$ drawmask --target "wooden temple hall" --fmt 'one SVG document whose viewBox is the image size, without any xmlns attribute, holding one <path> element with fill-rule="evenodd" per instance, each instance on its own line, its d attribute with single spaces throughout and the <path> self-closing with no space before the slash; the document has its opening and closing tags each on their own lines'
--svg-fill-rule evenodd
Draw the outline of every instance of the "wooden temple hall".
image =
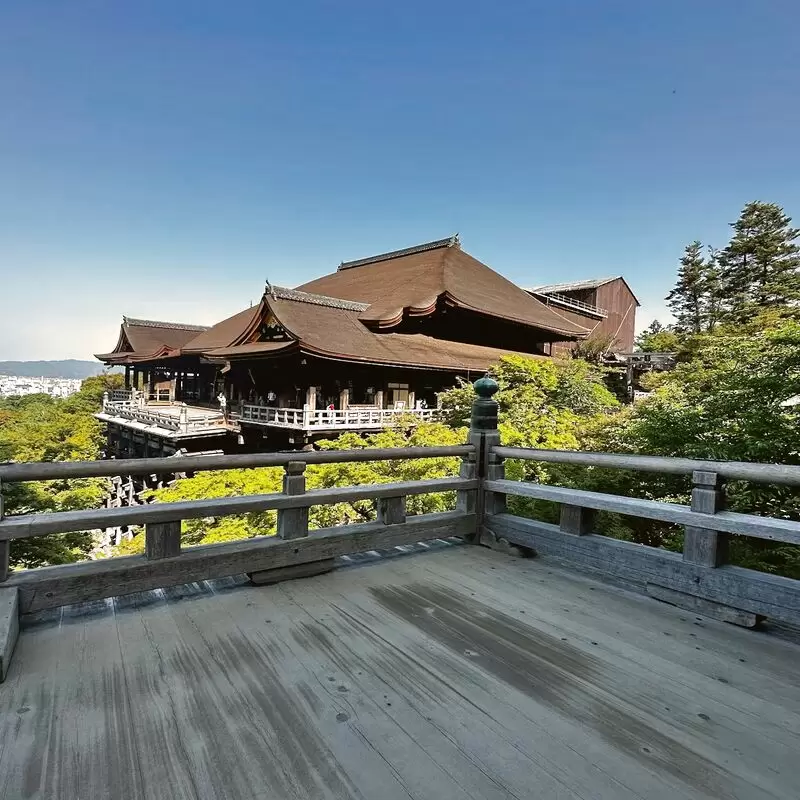
<svg viewBox="0 0 800 800">
<path fill-rule="evenodd" d="M 267 284 L 260 302 L 210 327 L 124 317 L 115 348 L 96 357 L 108 365 L 125 367 L 126 388 L 107 397 L 100 418 L 107 423 L 109 455 L 128 456 L 164 455 L 181 450 L 268 450 L 301 447 L 319 438 L 350 431 L 376 431 L 404 414 L 428 420 L 436 417 L 437 393 L 456 384 L 459 378 L 473 380 L 507 352 L 545 357 L 586 337 L 598 321 L 589 316 L 582 325 L 575 313 L 525 291 L 461 249 L 457 236 L 342 264 L 334 272 L 293 289 Z"/>
</svg>

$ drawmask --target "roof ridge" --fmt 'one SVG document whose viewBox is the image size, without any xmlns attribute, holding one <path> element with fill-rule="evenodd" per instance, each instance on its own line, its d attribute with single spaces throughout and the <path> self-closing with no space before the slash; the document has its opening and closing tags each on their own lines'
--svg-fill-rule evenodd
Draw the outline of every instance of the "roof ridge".
<svg viewBox="0 0 800 800">
<path fill-rule="evenodd" d="M 532 287 L 523 287 L 525 291 L 541 293 L 552 292 L 576 290 L 584 288 L 595 288 L 618 279 L 624 279 L 622 275 L 616 275 L 612 276 L 606 276 L 599 278 L 586 279 L 541 285 Z"/>
<path fill-rule="evenodd" d="M 279 299 L 283 299 L 344 310 L 357 311 L 365 311 L 371 304 L 345 300 L 324 295 L 315 294 L 291 288 L 276 286 L 267 283 L 266 292 L 269 296 Z"/>
<path fill-rule="evenodd" d="M 338 271 L 362 266 L 431 250 L 449 247 L 456 247 L 460 248 L 460 241 L 458 233 L 449 237 L 398 250 L 388 252 L 356 260 L 340 263 Z"/>
<path fill-rule="evenodd" d="M 210 329 L 209 326 L 152 320 L 135 318 L 123 316 L 123 324 L 138 327 L 148 327 L 197 331 L 205 331 Z"/>
</svg>

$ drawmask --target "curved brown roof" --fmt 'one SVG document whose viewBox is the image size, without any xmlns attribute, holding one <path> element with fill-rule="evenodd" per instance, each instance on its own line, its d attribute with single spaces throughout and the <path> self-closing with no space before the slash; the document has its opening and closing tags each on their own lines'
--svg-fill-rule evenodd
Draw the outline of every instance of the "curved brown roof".
<svg viewBox="0 0 800 800">
<path fill-rule="evenodd" d="M 423 315 L 433 312 L 440 297 L 459 307 L 553 333 L 567 339 L 583 338 L 589 333 L 586 329 L 560 315 L 484 264 L 460 249 L 457 239 L 449 239 L 342 265 L 338 271 L 300 286 L 300 290 L 369 304 L 369 308 L 359 316 L 364 323 L 381 327 L 391 327 L 399 322 L 404 314 Z"/>
<path fill-rule="evenodd" d="M 111 352 L 94 356 L 103 362 L 125 363 L 170 357 L 177 354 L 183 346 L 201 332 L 209 330 L 206 326 L 123 317 L 117 344 Z"/>
<path fill-rule="evenodd" d="M 241 343 L 253 327 L 261 320 L 263 309 L 263 302 L 229 317 L 191 339 L 182 348 L 183 353 L 204 353 L 217 348 L 225 348 Z"/>
<path fill-rule="evenodd" d="M 205 351 L 207 356 L 231 359 L 279 354 L 298 347 L 304 352 L 324 358 L 389 365 L 455 371 L 483 371 L 505 354 L 512 351 L 439 339 L 420 334 L 378 333 L 367 328 L 359 318 L 364 306 L 295 290 L 272 287 L 258 308 L 259 319 L 271 313 L 293 340 L 286 342 L 246 342 Z M 244 326 L 239 327 L 240 338 L 245 334 Z M 251 331 L 258 326 L 250 324 Z"/>
</svg>

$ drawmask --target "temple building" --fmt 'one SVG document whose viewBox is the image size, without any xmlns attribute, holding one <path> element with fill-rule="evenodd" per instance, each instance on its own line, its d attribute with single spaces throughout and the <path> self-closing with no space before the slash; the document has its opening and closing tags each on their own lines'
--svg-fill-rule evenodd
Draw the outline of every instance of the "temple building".
<svg viewBox="0 0 800 800">
<path fill-rule="evenodd" d="M 125 366 L 126 388 L 109 396 L 99 417 L 108 425 L 109 456 L 138 456 L 209 450 L 227 451 L 296 448 L 345 431 L 376 431 L 405 414 L 428 420 L 436 417 L 437 394 L 462 379 L 473 380 L 506 353 L 515 352 L 542 358 L 589 335 L 589 328 L 561 309 L 524 290 L 463 251 L 456 236 L 339 265 L 337 271 L 293 289 L 267 284 L 260 302 L 210 327 L 124 318 L 115 350 L 97 356 L 104 364 Z"/>
<path fill-rule="evenodd" d="M 586 328 L 590 337 L 606 342 L 613 353 L 630 353 L 634 346 L 636 310 L 639 302 L 622 275 L 602 278 L 546 285 L 525 289 L 528 293 L 574 323 Z M 563 341 L 553 344 L 552 355 L 560 354 L 573 348 L 576 343 Z"/>
</svg>

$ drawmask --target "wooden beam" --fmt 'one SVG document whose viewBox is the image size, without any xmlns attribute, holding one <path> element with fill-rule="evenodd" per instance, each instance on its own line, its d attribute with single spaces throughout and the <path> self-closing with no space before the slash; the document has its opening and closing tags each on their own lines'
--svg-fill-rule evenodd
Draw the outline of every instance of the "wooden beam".
<svg viewBox="0 0 800 800">
<path fill-rule="evenodd" d="M 106 461 L 60 462 L 37 462 L 0 465 L 0 479 L 9 482 L 47 480 L 58 480 L 72 478 L 109 477 L 120 475 L 142 475 L 154 473 L 171 473 L 175 471 L 175 460 L 171 458 L 140 459 L 133 458 Z M 344 451 L 324 450 L 302 453 L 303 460 L 309 464 L 349 463 L 394 460 L 408 460 L 454 456 L 462 457 L 474 452 L 473 446 L 468 444 L 457 446 L 361 449 Z M 267 453 L 209 455 L 205 456 L 187 455 L 181 459 L 181 471 L 193 471 L 271 467 L 284 466 L 299 457 L 297 452 Z"/>
<path fill-rule="evenodd" d="M 800 466 L 741 462 L 722 462 L 693 459 L 575 451 L 545 450 L 526 448 L 516 448 L 497 446 L 492 451 L 501 458 L 527 460 L 550 463 L 563 463 L 573 465 L 603 467 L 665 474 L 690 475 L 695 471 L 712 471 L 729 480 L 738 480 L 794 486 L 800 486 Z"/>
<path fill-rule="evenodd" d="M 142 556 L 107 559 L 14 572 L 6 585 L 19 590 L 20 614 L 74 603 L 121 595 L 173 585 L 324 560 L 347 554 L 394 547 L 434 538 L 461 537 L 474 533 L 476 524 L 476 515 L 455 512 L 410 517 L 403 525 L 385 525 L 378 522 L 316 530 L 302 539 L 282 540 L 276 537 L 259 537 L 236 542 L 194 547 L 183 551 L 180 556 L 151 561 Z"/>
<path fill-rule="evenodd" d="M 717 603 L 689 594 L 664 587 L 654 583 L 648 582 L 645 588 L 648 595 L 658 600 L 689 611 L 743 627 L 754 628 L 766 618 L 761 615 Z"/>
</svg>

